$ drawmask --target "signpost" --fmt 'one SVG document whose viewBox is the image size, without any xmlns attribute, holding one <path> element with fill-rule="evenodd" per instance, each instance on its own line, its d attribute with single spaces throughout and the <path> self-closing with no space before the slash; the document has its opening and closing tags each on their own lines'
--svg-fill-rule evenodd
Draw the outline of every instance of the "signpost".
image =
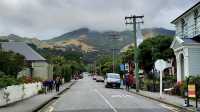
<svg viewBox="0 0 200 112">
<path fill-rule="evenodd" d="M 129 71 L 129 64 L 127 62 L 125 65 L 125 71 Z"/>
<path fill-rule="evenodd" d="M 125 71 L 125 64 L 120 64 L 120 71 Z"/>
<path fill-rule="evenodd" d="M 164 69 L 166 69 L 168 67 L 166 62 L 164 60 L 160 59 L 155 62 L 155 66 L 156 70 L 158 70 L 160 74 L 160 98 L 162 98 L 162 77 Z"/>
</svg>

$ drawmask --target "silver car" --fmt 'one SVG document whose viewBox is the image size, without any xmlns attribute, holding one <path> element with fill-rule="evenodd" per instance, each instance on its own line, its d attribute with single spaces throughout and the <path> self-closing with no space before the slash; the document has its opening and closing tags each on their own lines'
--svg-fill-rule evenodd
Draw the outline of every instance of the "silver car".
<svg viewBox="0 0 200 112">
<path fill-rule="evenodd" d="M 106 74 L 105 83 L 105 87 L 107 88 L 109 87 L 114 88 L 112 87 L 120 88 L 121 82 L 120 78 L 120 74 L 114 73 L 108 73 Z"/>
</svg>

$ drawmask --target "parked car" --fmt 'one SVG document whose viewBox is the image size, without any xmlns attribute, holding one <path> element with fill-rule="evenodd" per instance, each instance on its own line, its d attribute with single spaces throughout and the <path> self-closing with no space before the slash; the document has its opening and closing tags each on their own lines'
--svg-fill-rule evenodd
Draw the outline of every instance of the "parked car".
<svg viewBox="0 0 200 112">
<path fill-rule="evenodd" d="M 96 80 L 96 75 L 93 75 L 93 80 Z"/>
<path fill-rule="evenodd" d="M 121 82 L 120 78 L 120 74 L 114 73 L 107 73 L 106 75 L 105 82 L 105 86 L 106 88 L 110 87 L 114 88 L 112 87 L 120 88 Z"/>
<path fill-rule="evenodd" d="M 96 78 L 96 82 L 104 82 L 104 78 L 101 76 L 97 76 Z"/>
</svg>

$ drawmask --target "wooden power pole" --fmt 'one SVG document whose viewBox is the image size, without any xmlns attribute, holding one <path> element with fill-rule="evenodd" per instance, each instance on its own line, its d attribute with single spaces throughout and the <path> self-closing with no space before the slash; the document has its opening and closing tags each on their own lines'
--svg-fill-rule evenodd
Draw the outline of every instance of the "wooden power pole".
<svg viewBox="0 0 200 112">
<path fill-rule="evenodd" d="M 125 19 L 125 24 L 128 25 L 133 25 L 133 32 L 134 36 L 133 34 L 134 40 L 134 44 L 135 48 L 134 53 L 134 57 L 135 69 L 136 83 L 136 91 L 139 92 L 139 75 L 138 60 L 138 54 L 137 41 L 136 30 L 136 26 L 139 22 L 139 24 L 142 23 L 143 23 L 143 21 L 139 21 L 138 23 L 137 19 L 141 19 L 145 16 L 138 16 L 134 15 L 132 16 L 126 16 Z"/>
</svg>

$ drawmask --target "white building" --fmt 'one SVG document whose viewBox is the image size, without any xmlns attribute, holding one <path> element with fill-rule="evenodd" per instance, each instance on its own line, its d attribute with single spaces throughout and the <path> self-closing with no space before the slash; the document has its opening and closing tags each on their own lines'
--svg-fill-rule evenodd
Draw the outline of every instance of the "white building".
<svg viewBox="0 0 200 112">
<path fill-rule="evenodd" d="M 53 77 L 53 67 L 49 64 L 48 63 L 46 59 L 44 58 L 25 43 L 21 42 L 3 42 L 1 43 L 0 44 L 2 49 L 6 51 L 12 51 L 16 53 L 18 53 L 24 56 L 26 61 L 27 67 L 18 74 L 18 77 L 25 75 L 29 75 L 33 77 L 37 77 L 43 79 L 43 80 L 52 79 Z"/>
<path fill-rule="evenodd" d="M 171 45 L 171 47 L 174 51 L 176 57 L 177 69 L 177 81 L 183 81 L 187 76 L 191 75 L 193 76 L 200 75 L 200 1 L 181 15 L 171 22 L 176 25 L 176 36 L 173 41 Z"/>
</svg>

